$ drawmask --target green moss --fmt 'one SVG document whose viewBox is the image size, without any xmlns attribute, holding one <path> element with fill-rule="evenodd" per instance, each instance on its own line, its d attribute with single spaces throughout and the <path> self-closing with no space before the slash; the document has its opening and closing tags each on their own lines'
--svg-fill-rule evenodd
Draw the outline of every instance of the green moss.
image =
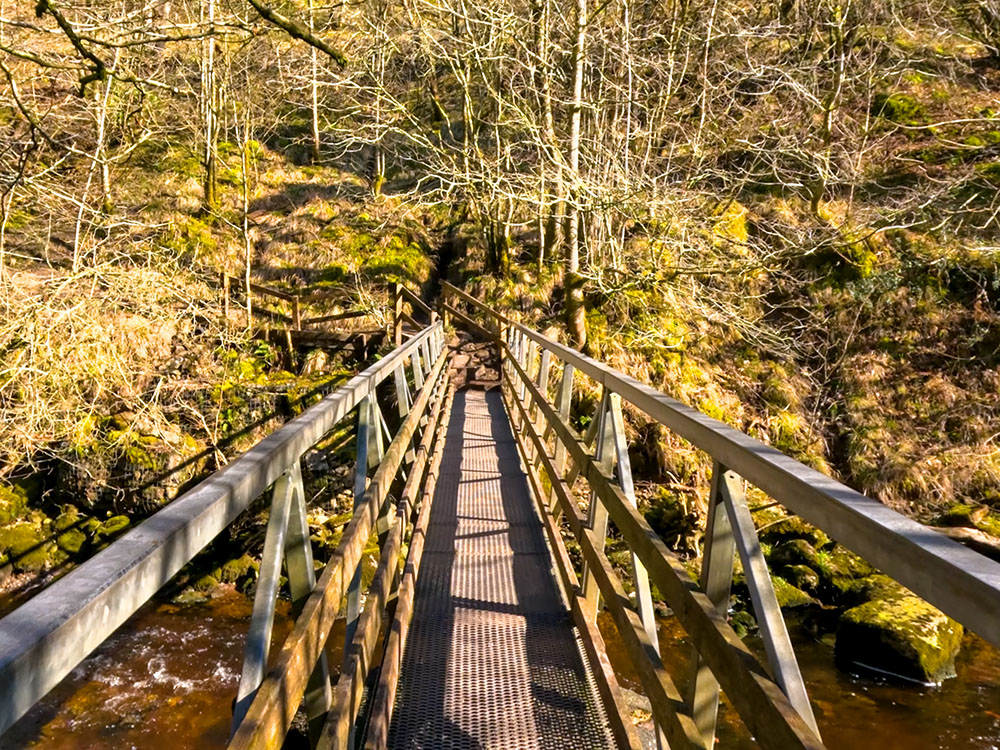
<svg viewBox="0 0 1000 750">
<path fill-rule="evenodd" d="M 829 537 L 821 530 L 809 524 L 798 516 L 790 516 L 776 522 L 770 522 L 766 527 L 760 530 L 759 535 L 760 541 L 772 544 L 779 544 L 784 541 L 798 539 L 807 541 L 813 548 L 819 548 L 827 545 L 830 541 Z"/>
<path fill-rule="evenodd" d="M 794 586 L 799 589 L 807 593 L 813 593 L 817 591 L 820 584 L 820 580 L 818 574 L 806 565 L 800 564 L 794 564 L 785 567 L 780 570 L 781 576 Z"/>
<path fill-rule="evenodd" d="M 923 109 L 918 100 L 910 95 L 899 93 L 882 93 L 876 95 L 872 101 L 871 114 L 877 117 L 881 117 L 894 123 L 906 125 L 920 125 L 924 123 L 924 114 Z"/>
<path fill-rule="evenodd" d="M 56 538 L 56 542 L 59 548 L 65 552 L 74 555 L 78 555 L 89 540 L 85 532 L 79 529 L 71 529 L 59 534 Z"/>
<path fill-rule="evenodd" d="M 975 524 L 976 528 L 986 533 L 996 537 L 1000 537 L 1000 515 L 994 512 L 990 512 Z"/>
<path fill-rule="evenodd" d="M 41 527 L 32 523 L 23 522 L 0 529 L 0 554 L 7 558 L 13 569 L 19 572 L 37 572 L 51 568 L 65 561 L 66 555 L 48 537 Z"/>
<path fill-rule="evenodd" d="M 882 574 L 875 574 L 870 576 L 854 579 L 845 593 L 845 602 L 850 606 L 855 606 L 863 603 L 877 600 L 882 601 L 895 599 L 907 596 L 913 596 L 911 592 L 896 581 Z"/>
<path fill-rule="evenodd" d="M 131 524 L 130 518 L 124 515 L 118 515 L 109 518 L 101 524 L 99 531 L 97 532 L 98 536 L 105 538 L 113 538 L 126 530 Z"/>
<path fill-rule="evenodd" d="M 206 592 L 212 590 L 220 585 L 220 581 L 215 577 L 213 575 L 207 574 L 194 581 L 188 588 L 189 589 L 196 592 Z"/>
<path fill-rule="evenodd" d="M 195 260 L 203 253 L 214 251 L 218 244 L 213 234 L 212 229 L 205 221 L 195 217 L 183 217 L 172 224 L 170 232 L 161 239 L 162 246 L 171 251 L 179 258 L 190 258 Z"/>
<path fill-rule="evenodd" d="M 794 608 L 816 604 L 816 600 L 811 596 L 783 578 L 779 577 L 772 577 L 772 581 L 777 601 L 781 608 Z"/>
<path fill-rule="evenodd" d="M 697 513 L 690 510 L 682 495 L 660 487 L 650 501 L 650 507 L 645 512 L 645 518 L 650 525 L 669 547 L 676 549 L 687 549 L 699 531 L 699 521 Z"/>
<path fill-rule="evenodd" d="M 948 508 L 945 512 L 938 517 L 936 523 L 940 525 L 958 527 L 975 527 L 981 520 L 987 516 L 988 508 L 981 506 L 972 506 L 966 503 L 955 503 Z"/>
<path fill-rule="evenodd" d="M 238 584 L 248 577 L 254 577 L 259 568 L 259 566 L 249 554 L 245 554 L 240 557 L 229 561 L 222 565 L 214 575 L 222 583 Z"/>
<path fill-rule="evenodd" d="M 811 543 L 805 539 L 799 538 L 794 538 L 775 543 L 766 557 L 773 567 L 790 566 L 805 566 L 811 569 L 815 570 L 818 553 Z"/>
<path fill-rule="evenodd" d="M 991 186 L 996 188 L 1000 188 L 1000 162 L 992 162 L 976 166 L 977 175 Z"/>
<path fill-rule="evenodd" d="M 745 610 L 737 610 L 732 613 L 729 618 L 729 624 L 740 638 L 744 638 L 757 629 L 757 624 L 755 619 L 751 613 Z"/>
<path fill-rule="evenodd" d="M 28 505 L 28 500 L 24 493 L 14 486 L 7 484 L 0 484 L 0 525 L 8 524 L 21 518 L 27 509 Z"/>
<path fill-rule="evenodd" d="M 962 626 L 916 596 L 904 596 L 888 600 L 871 601 L 848 610 L 841 617 L 836 642 L 836 657 L 838 664 L 847 669 L 866 668 L 925 683 L 935 683 L 955 675 L 954 660 L 960 648 L 963 632 Z"/>
</svg>

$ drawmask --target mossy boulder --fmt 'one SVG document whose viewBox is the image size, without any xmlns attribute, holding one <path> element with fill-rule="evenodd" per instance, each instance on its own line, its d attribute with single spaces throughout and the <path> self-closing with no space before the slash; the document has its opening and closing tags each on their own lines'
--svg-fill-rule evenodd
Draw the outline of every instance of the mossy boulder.
<svg viewBox="0 0 1000 750">
<path fill-rule="evenodd" d="M 57 468 L 56 486 L 58 499 L 89 510 L 145 515 L 153 512 L 178 495 L 183 486 L 203 470 L 202 447 L 197 440 L 172 424 L 156 424 L 129 412 L 98 419 L 84 439 L 73 445 L 71 458 L 60 462 Z M 203 411 L 207 411 L 208 404 L 199 404 Z"/>
<path fill-rule="evenodd" d="M 980 506 L 976 507 L 962 503 L 957 503 L 948 508 L 936 521 L 937 525 L 952 527 L 967 527 L 974 528 L 987 517 L 989 510 L 986 506 Z"/>
<path fill-rule="evenodd" d="M 259 565 L 249 554 L 245 554 L 240 557 L 228 561 L 211 574 L 221 583 L 233 584 L 242 587 L 250 580 L 255 579 L 259 569 Z"/>
<path fill-rule="evenodd" d="M 757 629 L 757 623 L 751 612 L 744 610 L 736 610 L 729 616 L 729 624 L 740 638 L 744 638 Z"/>
<path fill-rule="evenodd" d="M 10 564 L 16 572 L 40 572 L 57 566 L 67 560 L 67 555 L 56 544 L 41 525 L 25 521 L 0 529 L 0 560 Z"/>
<path fill-rule="evenodd" d="M 88 542 L 88 538 L 85 532 L 77 528 L 72 528 L 63 532 L 56 537 L 57 546 L 66 553 L 73 555 L 79 554 Z"/>
<path fill-rule="evenodd" d="M 779 571 L 781 576 L 791 584 L 797 588 L 812 595 L 818 591 L 820 583 L 820 579 L 817 573 L 806 565 L 798 564 L 794 564 L 784 567 Z"/>
<path fill-rule="evenodd" d="M 771 524 L 760 530 L 759 535 L 761 542 L 774 545 L 790 540 L 804 540 L 814 547 L 819 548 L 827 545 L 830 541 L 829 537 L 821 530 L 809 524 L 797 516 L 791 516 Z"/>
<path fill-rule="evenodd" d="M 783 609 L 790 609 L 813 605 L 818 603 L 815 599 L 807 593 L 783 578 L 775 576 L 772 580 L 776 598 L 779 606 Z"/>
<path fill-rule="evenodd" d="M 960 649 L 963 633 L 962 626 L 918 597 L 908 595 L 886 600 L 874 600 L 848 610 L 841 615 L 836 639 L 835 654 L 838 666 L 847 670 L 869 670 L 923 683 L 936 683 L 955 675 L 954 660 Z"/>
<path fill-rule="evenodd" d="M 856 580 L 873 575 L 877 572 L 861 558 L 839 545 L 835 545 L 829 548 L 818 551 L 810 566 L 819 575 L 820 581 L 819 593 L 824 600 L 836 604 L 841 603 L 852 589 Z"/>
<path fill-rule="evenodd" d="M 884 601 L 902 598 L 914 595 L 910 591 L 894 580 L 882 574 L 875 574 L 853 580 L 846 588 L 843 595 L 843 604 L 850 607 L 856 606 L 871 601 Z"/>
<path fill-rule="evenodd" d="M 128 516 L 122 515 L 117 515 L 109 518 L 102 523 L 97 531 L 96 536 L 103 538 L 113 538 L 121 534 L 131 525 L 131 521 Z"/>
<path fill-rule="evenodd" d="M 197 579 L 191 584 L 187 588 L 192 591 L 204 593 L 212 590 L 220 585 L 219 579 L 210 574 L 206 574 Z"/>
<path fill-rule="evenodd" d="M 809 569 L 814 569 L 817 553 L 816 548 L 808 541 L 804 539 L 792 539 L 778 543 L 772 547 L 768 556 L 768 560 L 772 568 L 800 566 Z"/>
<path fill-rule="evenodd" d="M 0 483 L 0 525 L 12 523 L 22 518 L 28 510 L 37 481 L 22 481 L 18 482 L 9 482 Z"/>
<path fill-rule="evenodd" d="M 840 545 L 831 542 L 819 549 L 805 539 L 796 538 L 784 541 L 772 547 L 767 555 L 771 568 L 784 574 L 788 569 L 795 569 L 793 575 L 805 585 L 808 575 L 799 568 L 805 568 L 813 572 L 817 580 L 810 584 L 811 592 L 825 603 L 834 604 L 857 603 L 856 595 L 851 595 L 858 580 L 874 575 L 876 571 L 862 559 Z"/>
</svg>

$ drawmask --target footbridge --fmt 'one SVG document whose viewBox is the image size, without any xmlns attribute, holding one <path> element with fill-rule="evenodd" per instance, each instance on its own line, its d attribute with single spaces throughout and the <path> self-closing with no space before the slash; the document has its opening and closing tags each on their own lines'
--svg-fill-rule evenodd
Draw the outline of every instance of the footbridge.
<svg viewBox="0 0 1000 750">
<path fill-rule="evenodd" d="M 259 498 L 270 493 L 270 514 L 238 691 L 234 698 L 230 750 L 281 748 L 294 721 L 307 723 L 311 745 L 321 748 L 714 748 L 720 690 L 762 748 L 824 748 L 748 508 L 744 487 L 752 484 L 990 642 L 1000 647 L 1000 565 L 707 416 L 490 308 L 454 286 L 444 283 L 435 309 L 404 288 L 396 291 L 395 349 L 225 467 L 0 621 L 0 733 L 12 725 Z M 641 411 L 712 457 L 714 463 L 701 579 L 696 582 L 637 510 L 623 412 L 625 408 Z M 355 511 L 334 554 L 322 568 L 313 561 L 300 461 L 345 419 L 356 423 Z M 639 736 L 595 618 L 606 610 L 651 708 L 654 731 Z M 694 649 L 694 668 L 681 680 L 660 657 L 654 615 L 654 590 L 679 621 Z M 743 570 L 765 647 L 762 661 L 752 654 L 726 621 L 736 563 Z M 295 620 L 289 636 L 272 648 L 272 627 L 283 568 L 287 576 Z M 445 334 L 453 325 L 484 343 L 494 359 L 475 362 L 449 348 Z M 569 420 L 574 392 L 584 386 L 601 391 L 594 414 L 583 434 Z M 332 663 L 327 653 L 335 619 L 347 616 L 343 663 Z M 610 524 L 629 547 L 629 564 L 612 565 L 605 550 Z M 362 576 L 363 561 L 377 549 L 375 574 Z"/>
</svg>

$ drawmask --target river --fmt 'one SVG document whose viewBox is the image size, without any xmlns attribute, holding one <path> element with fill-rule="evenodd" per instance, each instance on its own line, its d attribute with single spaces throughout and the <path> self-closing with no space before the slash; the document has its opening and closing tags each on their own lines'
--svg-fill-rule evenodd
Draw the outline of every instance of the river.
<svg viewBox="0 0 1000 750">
<path fill-rule="evenodd" d="M 222 588 L 205 603 L 183 606 L 156 600 L 147 605 L 0 739 L 0 750 L 82 750 L 86 748 L 198 750 L 225 747 L 252 602 L 232 589 Z M 968 635 L 957 665 L 958 677 L 931 688 L 847 675 L 834 667 L 832 647 L 812 639 L 793 619 L 789 625 L 823 737 L 829 748 L 893 750 L 1000 750 L 1000 653 L 972 635 Z M 674 619 L 660 619 L 660 641 L 666 664 L 680 685 L 690 665 L 690 646 Z M 730 706 L 722 704 L 718 747 L 739 750 L 756 747 Z M 606 613 L 599 619 L 613 660 L 620 662 L 624 653 Z M 281 604 L 275 626 L 275 640 L 283 639 L 290 627 L 286 602 Z M 640 690 L 637 675 L 625 669 L 618 674 L 624 687 Z M 342 625 L 333 633 L 331 644 L 339 644 L 343 637 Z M 746 642 L 760 655 L 762 644 L 752 637 Z M 331 664 L 338 664 L 339 654 L 331 654 Z"/>
</svg>

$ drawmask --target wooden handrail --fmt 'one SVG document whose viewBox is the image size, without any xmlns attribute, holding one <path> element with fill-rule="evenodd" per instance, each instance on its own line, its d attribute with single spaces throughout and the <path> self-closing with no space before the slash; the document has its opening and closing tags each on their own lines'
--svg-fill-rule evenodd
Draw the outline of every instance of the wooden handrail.
<svg viewBox="0 0 1000 750">
<path fill-rule="evenodd" d="M 720 613 L 705 595 L 695 590 L 686 569 L 624 496 L 621 489 L 593 458 L 580 438 L 542 395 L 512 352 L 507 349 L 508 361 L 527 390 L 530 402 L 542 410 L 546 421 L 577 463 L 584 467 L 582 474 L 599 497 L 633 552 L 639 556 L 668 604 L 718 678 L 724 690 L 754 735 L 765 747 L 786 748 L 823 748 L 822 744 L 728 624 L 725 613 Z M 641 624 L 629 620 L 619 608 L 624 592 L 601 550 L 603 546 L 577 516 L 578 510 L 568 491 L 563 495 L 557 490 L 565 515 L 594 571 L 622 635 L 633 654 L 648 653 L 641 631 Z M 662 671 L 654 676 L 654 672 L 640 670 L 649 694 L 660 696 L 654 706 L 660 713 L 661 726 L 668 730 L 672 747 L 699 745 L 691 719 L 680 712 L 680 695 Z M 534 430 L 525 411 L 522 427 L 530 433 Z M 640 658 L 635 664 L 639 666 L 645 662 Z"/>
<path fill-rule="evenodd" d="M 270 310 L 254 310 L 254 312 L 284 323 L 297 330 L 315 324 L 368 316 L 370 311 L 361 309 L 310 318 L 302 318 L 301 305 L 306 302 L 345 301 L 345 293 L 338 291 L 320 292 L 289 292 L 255 282 L 249 282 L 249 290 L 263 297 L 269 297 L 290 303 L 292 308 L 290 316 Z M 223 289 L 228 301 L 228 296 L 233 288 L 241 288 L 246 286 L 245 280 L 222 274 Z"/>
</svg>

